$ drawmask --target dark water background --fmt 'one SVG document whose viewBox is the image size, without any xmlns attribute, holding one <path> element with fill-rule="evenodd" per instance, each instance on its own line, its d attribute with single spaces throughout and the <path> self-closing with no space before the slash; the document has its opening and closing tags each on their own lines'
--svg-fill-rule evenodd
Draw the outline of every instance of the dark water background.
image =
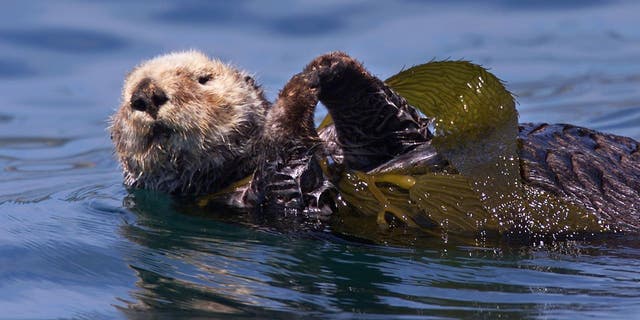
<svg viewBox="0 0 640 320">
<path fill-rule="evenodd" d="M 106 120 L 117 106 L 123 77 L 137 62 L 168 51 L 197 48 L 255 73 L 272 98 L 288 78 L 319 53 L 341 49 L 360 59 L 374 73 L 385 79 L 402 68 L 434 59 L 469 59 L 492 69 L 519 96 L 521 121 L 570 122 L 640 139 L 640 2 L 628 1 L 519 1 L 497 0 L 479 4 L 475 1 L 328 1 L 249 1 L 6 1 L 0 12 L 0 318 L 173 318 L 177 317 L 386 319 L 451 318 L 625 319 L 640 318 L 640 241 L 634 236 L 602 242 L 565 245 L 555 248 L 479 248 L 444 245 L 438 238 L 427 248 L 401 248 L 369 245 L 330 238 L 308 238 L 263 231 L 178 212 L 162 200 L 129 202 L 108 138 Z"/>
</svg>

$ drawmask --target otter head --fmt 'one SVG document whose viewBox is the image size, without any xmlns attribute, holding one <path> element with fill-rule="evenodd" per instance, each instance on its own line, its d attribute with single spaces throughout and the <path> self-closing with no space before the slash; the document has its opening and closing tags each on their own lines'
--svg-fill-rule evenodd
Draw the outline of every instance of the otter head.
<svg viewBox="0 0 640 320">
<path fill-rule="evenodd" d="M 253 144 L 262 128 L 269 104 L 264 97 L 263 92 L 247 74 L 217 60 L 208 58 L 200 52 L 188 51 L 164 55 L 145 62 L 135 68 L 126 78 L 122 94 L 122 102 L 117 112 L 112 116 L 110 129 L 118 160 L 122 165 L 126 186 L 149 189 L 172 193 L 190 193 L 194 194 L 214 191 L 250 173 L 255 165 L 252 158 Z"/>
</svg>

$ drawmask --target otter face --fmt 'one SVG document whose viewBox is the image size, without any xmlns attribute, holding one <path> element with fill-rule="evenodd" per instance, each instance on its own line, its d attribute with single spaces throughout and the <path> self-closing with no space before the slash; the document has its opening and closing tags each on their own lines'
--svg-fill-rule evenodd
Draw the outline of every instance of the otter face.
<svg viewBox="0 0 640 320">
<path fill-rule="evenodd" d="M 135 68 L 126 78 L 122 94 L 122 102 L 117 112 L 112 116 L 110 128 L 118 159 L 123 167 L 126 185 L 172 193 L 200 193 L 214 190 L 234 181 L 224 181 L 246 175 L 251 166 L 249 160 L 254 136 L 261 130 L 269 104 L 265 99 L 262 91 L 247 74 L 217 60 L 211 60 L 197 50 L 164 55 L 145 62 Z"/>
</svg>

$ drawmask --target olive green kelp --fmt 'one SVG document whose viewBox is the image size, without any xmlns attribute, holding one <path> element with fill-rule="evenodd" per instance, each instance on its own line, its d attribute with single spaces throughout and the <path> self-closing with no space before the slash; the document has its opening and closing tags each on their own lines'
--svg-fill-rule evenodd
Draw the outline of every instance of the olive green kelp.
<svg viewBox="0 0 640 320">
<path fill-rule="evenodd" d="M 536 235 L 567 236 L 607 231 L 608 227 L 601 224 L 595 215 L 587 213 L 584 209 L 551 195 L 528 187 L 521 182 L 517 144 L 518 118 L 513 97 L 505 88 L 498 78 L 480 66 L 464 61 L 428 62 L 403 71 L 386 80 L 387 84 L 426 116 L 433 119 L 434 138 L 431 144 L 450 161 L 456 172 L 431 172 L 421 175 L 400 172 L 380 173 L 345 172 L 338 186 L 348 209 L 337 215 L 343 223 L 336 224 L 339 231 L 359 235 L 369 233 L 354 223 L 354 214 L 365 220 L 367 216 L 375 217 L 378 227 L 385 229 L 393 222 L 434 235 L 473 238 L 495 235 L 527 236 Z M 332 122 L 328 116 L 321 124 L 320 128 Z"/>
</svg>

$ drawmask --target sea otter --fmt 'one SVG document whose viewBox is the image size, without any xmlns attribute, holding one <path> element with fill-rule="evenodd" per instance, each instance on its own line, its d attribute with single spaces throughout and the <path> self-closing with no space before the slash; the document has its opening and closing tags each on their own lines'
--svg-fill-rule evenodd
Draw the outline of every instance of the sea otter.
<svg viewBox="0 0 640 320">
<path fill-rule="evenodd" d="M 234 205 L 287 214 L 301 212 L 322 218 L 331 214 L 337 190 L 334 186 L 336 170 L 381 171 L 407 166 L 428 167 L 436 171 L 450 168 L 448 161 L 431 144 L 433 135 L 429 128 L 429 119 L 422 117 L 405 100 L 348 55 L 338 52 L 323 55 L 315 59 L 285 85 L 274 104 L 267 101 L 260 87 L 244 72 L 195 51 L 162 55 L 135 68 L 126 79 L 120 108 L 112 118 L 111 131 L 118 159 L 123 167 L 127 187 L 151 189 L 176 194 L 203 194 L 217 191 L 246 176 L 253 174 L 251 182 L 228 201 Z M 638 228 L 640 211 L 640 155 L 638 142 L 632 139 L 567 125 L 523 124 L 519 127 L 518 146 L 521 180 L 530 187 L 546 191 L 577 204 L 626 230 Z M 326 106 L 335 123 L 316 132 L 312 116 L 319 100 Z M 327 158 L 332 170 L 327 170 Z"/>
</svg>

